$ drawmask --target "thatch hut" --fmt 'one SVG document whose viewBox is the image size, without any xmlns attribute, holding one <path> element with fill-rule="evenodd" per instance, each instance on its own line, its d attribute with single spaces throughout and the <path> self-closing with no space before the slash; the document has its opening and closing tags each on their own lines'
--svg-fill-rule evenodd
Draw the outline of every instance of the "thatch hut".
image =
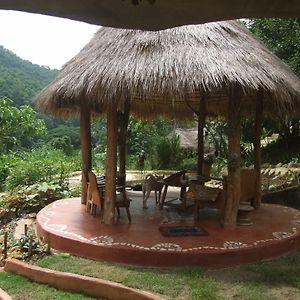
<svg viewBox="0 0 300 300">
<path fill-rule="evenodd" d="M 178 136 L 179 140 L 179 144 L 181 148 L 189 150 L 197 150 L 198 146 L 197 137 L 198 139 L 198 128 L 197 128 L 193 127 L 195 128 L 176 128 L 175 131 L 170 134 L 170 138 L 173 134 L 174 135 Z"/>
<path fill-rule="evenodd" d="M 295 104 L 293 98 L 299 97 L 299 79 L 290 68 L 269 51 L 259 40 L 237 21 L 228 21 L 197 25 L 184 26 L 156 32 L 107 28 L 101 28 L 90 42 L 72 59 L 64 66 L 54 81 L 39 94 L 37 103 L 40 110 L 53 115 L 67 115 L 80 114 L 80 102 L 86 102 L 93 111 L 101 113 L 106 110 L 107 103 L 114 103 L 122 111 L 126 99 L 130 99 L 131 110 L 135 115 L 146 118 L 157 117 L 157 114 L 180 119 L 192 117 L 191 107 L 198 111 L 200 96 L 207 94 L 207 114 L 226 116 L 229 90 L 238 85 L 241 90 L 240 96 L 243 114 L 254 115 L 255 108 L 253 104 L 258 90 L 265 91 L 264 104 L 264 113 L 274 115 L 291 113 Z"/>
<path fill-rule="evenodd" d="M 288 67 L 274 55 L 242 25 L 236 21 L 230 21 L 186 26 L 155 32 L 148 32 L 107 28 L 101 28 L 90 42 L 71 60 L 64 66 L 54 81 L 37 95 L 37 105 L 41 111 L 58 116 L 80 115 L 81 123 L 83 170 L 83 174 L 91 168 L 90 153 L 90 121 L 91 113 L 100 114 L 107 113 L 108 141 L 107 186 L 105 200 L 107 207 L 105 223 L 112 222 L 114 208 L 117 140 L 116 139 L 117 125 L 117 111 L 122 113 L 124 126 L 121 137 L 126 135 L 125 130 L 129 107 L 131 113 L 144 118 L 153 118 L 159 115 L 180 119 L 192 118 L 197 113 L 199 121 L 198 154 L 199 160 L 198 173 L 201 174 L 203 158 L 203 131 L 206 115 L 221 115 L 228 119 L 229 156 L 228 177 L 228 205 L 224 225 L 234 226 L 237 212 L 239 198 L 240 134 L 240 119 L 242 115 L 255 117 L 255 167 L 257 171 L 257 206 L 260 202 L 260 133 L 263 114 L 273 117 L 290 115 L 295 116 L 300 114 L 300 81 Z"/>
</svg>

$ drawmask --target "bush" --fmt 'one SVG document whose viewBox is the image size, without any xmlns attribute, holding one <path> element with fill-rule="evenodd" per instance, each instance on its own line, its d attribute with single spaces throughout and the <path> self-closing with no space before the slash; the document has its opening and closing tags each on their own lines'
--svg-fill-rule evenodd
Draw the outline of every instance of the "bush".
<svg viewBox="0 0 300 300">
<path fill-rule="evenodd" d="M 162 139 L 158 144 L 156 149 L 157 151 L 158 167 L 161 169 L 166 169 L 170 166 L 171 162 L 172 151 L 171 144 L 168 139 Z"/>
<path fill-rule="evenodd" d="M 171 168 L 178 168 L 178 165 L 182 158 L 179 140 L 179 136 L 175 135 L 167 139 L 163 138 L 158 141 L 156 148 L 157 156 L 158 168 L 162 169 Z"/>
<path fill-rule="evenodd" d="M 49 142 L 49 146 L 50 144 L 51 148 L 61 150 L 67 155 L 71 154 L 73 147 L 71 143 L 71 138 L 67 136 L 61 136 L 63 137 L 58 137 L 52 138 Z"/>
<path fill-rule="evenodd" d="M 20 157 L 15 153 L 9 153 L 11 154 L 7 154 L 0 156 L 0 191 L 3 191 L 5 184 L 6 179 L 8 176 L 10 172 L 10 168 L 16 164 L 17 164 L 18 161 L 20 161 Z"/>
<path fill-rule="evenodd" d="M 272 164 L 283 163 L 288 163 L 292 161 L 300 161 L 300 138 L 298 137 L 299 138 L 290 139 L 286 139 L 280 138 L 276 141 L 273 142 L 262 148 L 262 158 L 263 162 L 272 163 Z"/>
<path fill-rule="evenodd" d="M 178 169 L 182 170 L 195 171 L 197 170 L 197 159 L 195 158 L 184 158 L 181 162 L 178 167 Z"/>
<path fill-rule="evenodd" d="M 23 187 L 14 189 L 4 195 L 0 199 L 0 223 L 6 223 L 12 219 L 27 213 L 37 212 L 48 204 L 56 200 L 68 197 L 72 194 L 66 182 L 59 184 L 56 182 L 50 182 L 48 183 L 44 182 L 40 184 L 35 184 L 27 187 Z"/>
<path fill-rule="evenodd" d="M 10 167 L 9 174 L 6 179 L 6 183 L 5 184 L 7 189 L 11 189 L 18 186 L 24 186 L 31 185 L 35 183 L 48 182 L 55 180 L 62 182 L 68 177 L 70 172 L 76 169 L 76 163 L 69 158 L 64 154 L 62 150 L 56 150 L 45 148 L 42 148 L 31 151 L 33 152 L 24 152 L 15 163 Z"/>
</svg>

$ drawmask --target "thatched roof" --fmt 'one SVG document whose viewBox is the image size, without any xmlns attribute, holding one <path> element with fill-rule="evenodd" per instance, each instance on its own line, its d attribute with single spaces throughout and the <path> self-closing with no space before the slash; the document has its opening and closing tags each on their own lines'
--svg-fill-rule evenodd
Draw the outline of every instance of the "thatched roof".
<svg viewBox="0 0 300 300">
<path fill-rule="evenodd" d="M 300 17 L 300 1 L 276 0 L 276 4 L 273 0 L 237 0 L 191 0 L 187 1 L 179 0 L 130 0 L 116 1 L 74 0 L 70 1 L 62 0 L 53 0 L 49 1 L 33 0 L 28 1 L 20 0 L 0 0 L 0 9 L 11 9 L 57 16 L 107 26 L 122 28 L 131 28 L 149 30 L 157 30 L 187 24 L 195 24 L 204 23 L 210 21 L 225 20 L 244 17 L 257 17 Z"/>
<path fill-rule="evenodd" d="M 197 111 L 201 95 L 206 94 L 209 115 L 226 115 L 229 90 L 238 86 L 242 91 L 241 96 L 243 113 L 248 115 L 253 112 L 254 104 L 259 90 L 264 91 L 264 111 L 273 115 L 299 112 L 300 82 L 291 69 L 274 55 L 243 26 L 237 21 L 226 21 L 198 25 L 183 26 L 156 32 L 107 28 L 101 28 L 87 45 L 71 60 L 64 66 L 54 81 L 41 91 L 36 98 L 39 109 L 47 113 L 64 116 L 78 113 L 81 101 L 88 102 L 92 110 L 100 113 L 105 111 L 107 103 L 114 103 L 121 111 L 126 99 L 130 99 L 132 112 L 138 116 L 149 118 L 158 115 L 166 115 L 173 118 L 184 119 L 192 116 L 191 106 Z"/>
<path fill-rule="evenodd" d="M 197 127 L 195 128 L 176 128 L 176 130 L 171 134 L 169 135 L 171 136 L 175 134 L 176 135 L 179 137 L 179 143 L 181 148 L 190 149 L 198 149 L 198 141 L 197 143 L 198 137 L 198 129 Z"/>
</svg>

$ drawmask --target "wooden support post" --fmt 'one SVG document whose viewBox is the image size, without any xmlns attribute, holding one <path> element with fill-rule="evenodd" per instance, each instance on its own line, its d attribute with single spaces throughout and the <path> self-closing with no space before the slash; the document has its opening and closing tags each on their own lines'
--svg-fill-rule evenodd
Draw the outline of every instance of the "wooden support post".
<svg viewBox="0 0 300 300">
<path fill-rule="evenodd" d="M 262 193 L 261 188 L 261 135 L 262 131 L 263 113 L 263 92 L 259 91 L 257 95 L 256 103 L 255 116 L 254 140 L 253 142 L 254 146 L 254 158 L 255 180 L 255 191 L 254 204 L 253 202 L 254 207 L 259 207 L 261 204 Z"/>
<path fill-rule="evenodd" d="M 3 245 L 4 243 L 3 248 L 3 259 L 7 259 L 8 245 L 8 234 L 6 231 L 4 234 L 4 238 Z"/>
<path fill-rule="evenodd" d="M 91 114 L 87 104 L 83 103 L 81 106 L 80 115 L 80 128 L 81 150 L 81 159 L 82 181 L 81 198 L 81 202 L 82 204 L 86 204 L 87 200 L 87 192 L 88 176 L 88 172 L 91 171 L 92 164 L 91 153 Z"/>
<path fill-rule="evenodd" d="M 205 95 L 203 95 L 200 100 L 199 106 L 198 119 L 198 151 L 197 170 L 197 175 L 202 177 L 203 173 L 204 155 L 204 131 L 206 115 L 206 106 Z"/>
<path fill-rule="evenodd" d="M 119 172 L 120 178 L 121 180 L 120 185 L 125 186 L 126 182 L 126 150 L 127 132 L 129 117 L 130 106 L 129 101 L 125 102 L 124 112 L 119 114 L 119 120 L 120 128 L 118 140 L 119 144 Z"/>
<path fill-rule="evenodd" d="M 46 250 L 46 254 L 49 255 L 51 254 L 51 249 L 50 238 L 48 238 L 46 242 L 47 243 Z"/>
<path fill-rule="evenodd" d="M 33 252 L 32 246 L 33 248 L 33 237 L 34 236 L 30 235 L 29 240 L 28 254 L 28 258 L 29 260 L 32 256 Z"/>
<path fill-rule="evenodd" d="M 236 226 L 237 216 L 240 198 L 240 169 L 241 151 L 240 147 L 241 131 L 241 110 L 240 95 L 239 91 L 237 87 L 234 87 L 229 94 L 228 103 L 228 168 L 227 187 L 226 204 L 224 218 L 224 227 L 229 228 L 233 228 Z"/>
<path fill-rule="evenodd" d="M 115 105 L 109 104 L 107 107 L 107 150 L 106 173 L 105 198 L 103 220 L 103 224 L 113 224 L 114 222 L 115 207 L 116 195 L 116 186 L 117 154 L 117 110 Z"/>
</svg>

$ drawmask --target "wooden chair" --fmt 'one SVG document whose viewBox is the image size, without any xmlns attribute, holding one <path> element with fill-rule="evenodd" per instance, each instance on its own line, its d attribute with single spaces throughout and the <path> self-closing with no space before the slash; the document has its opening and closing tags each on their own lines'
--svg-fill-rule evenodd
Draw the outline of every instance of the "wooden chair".
<svg viewBox="0 0 300 300">
<path fill-rule="evenodd" d="M 196 182 L 195 183 L 191 182 L 189 186 L 188 195 L 187 197 L 193 199 L 195 203 L 194 211 L 195 219 L 199 219 L 199 210 L 205 207 L 214 208 L 218 208 L 221 212 L 221 218 L 224 219 L 226 201 L 227 199 L 227 176 L 223 176 L 222 183 L 223 188 L 214 188 L 203 185 Z M 245 202 L 249 206 L 251 206 L 253 202 L 255 195 L 255 169 L 250 169 L 242 168 L 240 172 L 241 175 L 240 180 L 241 189 L 240 190 L 240 201 L 241 207 L 245 208 Z"/>
<path fill-rule="evenodd" d="M 91 213 L 92 216 L 96 216 L 97 209 L 100 208 L 100 217 L 103 213 L 104 202 L 105 188 L 105 179 L 103 176 L 97 184 L 97 177 L 91 170 L 88 174 L 89 181 L 87 203 L 87 211 Z M 117 182 L 116 198 L 115 207 L 119 218 L 120 214 L 120 208 L 125 208 L 129 222 L 131 222 L 131 217 L 129 209 L 131 200 L 127 198 L 126 189 L 125 191 L 125 186 L 118 186 L 118 179 Z"/>
<path fill-rule="evenodd" d="M 124 190 L 117 192 L 115 205 L 116 211 L 117 209 L 118 219 L 120 216 L 120 208 L 125 208 L 129 222 L 130 224 L 131 222 L 131 216 L 129 208 L 130 206 L 131 199 L 128 199 L 126 193 L 125 188 L 124 186 Z"/>
<path fill-rule="evenodd" d="M 87 200 L 86 209 L 92 216 L 96 216 L 97 210 L 99 207 L 100 209 L 100 214 L 102 211 L 103 206 L 104 198 L 103 200 L 103 195 L 98 189 L 97 181 L 96 177 L 94 173 L 90 171 L 89 173 L 88 171 L 88 180 L 89 178 L 88 189 Z"/>
<path fill-rule="evenodd" d="M 251 168 L 241 168 L 240 173 L 240 182 L 241 188 L 240 192 L 241 192 L 240 202 L 248 202 L 252 205 L 254 203 L 255 197 L 255 193 L 256 173 L 255 169 Z"/>
<path fill-rule="evenodd" d="M 183 199 L 184 202 L 186 198 L 186 188 L 188 185 L 188 183 L 183 181 L 183 177 L 185 176 L 186 172 L 187 171 L 183 170 L 172 174 L 160 181 L 159 182 L 163 184 L 163 188 L 162 195 L 160 203 L 160 208 L 162 209 L 165 204 L 165 201 L 167 193 L 168 187 L 171 186 L 179 187 L 181 188 L 180 193 L 180 198 Z"/>
<path fill-rule="evenodd" d="M 194 218 L 199 221 L 199 210 L 204 208 L 206 207 L 219 209 L 221 211 L 221 215 L 223 215 L 225 207 L 225 198 L 223 192 L 222 194 L 222 189 L 218 188 L 209 187 L 197 182 L 191 182 L 187 193 L 187 197 L 192 199 L 194 202 Z"/>
</svg>

